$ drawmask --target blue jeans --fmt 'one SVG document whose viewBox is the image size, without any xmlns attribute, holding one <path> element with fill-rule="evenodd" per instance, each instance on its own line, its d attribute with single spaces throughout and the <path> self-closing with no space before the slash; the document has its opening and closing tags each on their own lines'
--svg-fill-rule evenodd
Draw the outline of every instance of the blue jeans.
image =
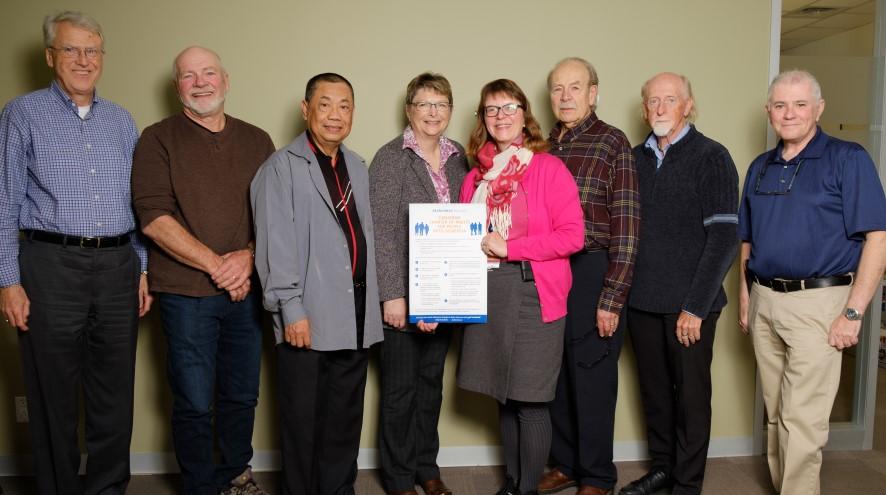
<svg viewBox="0 0 886 495">
<path fill-rule="evenodd" d="M 251 442 L 259 388 L 259 376 L 262 344 L 260 299 L 256 293 L 251 293 L 243 302 L 233 303 L 227 294 L 204 297 L 193 297 L 162 293 L 159 297 L 162 321 L 167 340 L 167 371 L 173 397 L 172 428 L 174 446 L 183 481 L 184 494 L 215 494 L 248 467 L 253 453 Z M 213 415 L 219 454 L 217 465 L 213 458 Z"/>
</svg>

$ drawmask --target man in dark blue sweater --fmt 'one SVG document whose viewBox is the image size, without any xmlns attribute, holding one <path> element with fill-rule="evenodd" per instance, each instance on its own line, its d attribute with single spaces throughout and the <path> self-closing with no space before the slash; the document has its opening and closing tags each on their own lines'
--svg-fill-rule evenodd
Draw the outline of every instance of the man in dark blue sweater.
<svg viewBox="0 0 886 495">
<path fill-rule="evenodd" d="M 636 357 L 647 428 L 648 448 L 652 461 L 650 472 L 621 489 L 620 495 L 641 495 L 653 493 L 662 487 L 673 486 L 673 494 L 700 494 L 702 489 L 711 426 L 711 363 L 716 322 L 727 300 L 721 284 L 735 256 L 738 245 L 737 229 L 738 179 L 736 168 L 726 148 L 703 135 L 690 122 L 696 117 L 690 82 L 683 75 L 662 73 L 647 81 L 642 89 L 644 116 L 652 130 L 646 141 L 634 148 L 641 196 L 641 234 L 628 313 L 628 325 Z"/>
</svg>

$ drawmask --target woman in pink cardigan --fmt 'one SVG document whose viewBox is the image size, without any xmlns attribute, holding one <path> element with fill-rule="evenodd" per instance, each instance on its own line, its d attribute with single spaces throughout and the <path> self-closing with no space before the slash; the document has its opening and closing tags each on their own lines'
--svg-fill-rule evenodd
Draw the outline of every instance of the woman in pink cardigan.
<svg viewBox="0 0 886 495">
<path fill-rule="evenodd" d="M 547 403 L 553 400 L 562 356 L 566 299 L 572 283 L 569 256 L 583 247 L 583 219 L 576 185 L 570 173 L 559 159 L 545 152 L 548 147 L 523 91 L 512 80 L 500 79 L 488 83 L 482 90 L 477 112 L 477 123 L 470 140 L 467 153 L 476 162 L 462 184 L 460 201 L 486 204 L 488 233 L 481 242 L 481 247 L 490 259 L 488 278 L 488 323 L 468 326 L 464 331 L 457 382 L 461 388 L 489 395 L 499 402 L 499 417 L 507 470 L 506 484 L 498 494 L 507 495 L 534 492 L 550 450 L 551 426 Z"/>
</svg>

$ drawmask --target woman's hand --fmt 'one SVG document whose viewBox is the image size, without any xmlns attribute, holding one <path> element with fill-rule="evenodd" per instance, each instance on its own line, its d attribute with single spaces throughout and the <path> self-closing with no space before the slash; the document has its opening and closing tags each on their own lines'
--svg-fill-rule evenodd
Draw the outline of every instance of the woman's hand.
<svg viewBox="0 0 886 495">
<path fill-rule="evenodd" d="M 405 298 L 398 298 L 383 302 L 382 310 L 383 312 L 383 321 L 395 329 L 403 329 L 406 323 L 406 302 Z"/>
<path fill-rule="evenodd" d="M 497 232 L 493 232 L 484 236 L 484 237 L 481 241 L 481 248 L 486 255 L 492 257 L 503 258 L 501 259 L 507 258 L 507 242 Z"/>
<path fill-rule="evenodd" d="M 422 320 L 417 322 L 417 326 L 421 332 L 426 333 L 431 333 L 435 331 L 438 326 L 438 322 L 427 323 Z"/>
</svg>

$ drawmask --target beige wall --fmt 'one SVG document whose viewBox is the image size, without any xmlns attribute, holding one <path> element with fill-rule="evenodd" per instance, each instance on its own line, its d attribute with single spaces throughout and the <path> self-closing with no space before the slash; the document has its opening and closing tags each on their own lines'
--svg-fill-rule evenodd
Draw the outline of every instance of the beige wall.
<svg viewBox="0 0 886 495">
<path fill-rule="evenodd" d="M 871 57 L 874 52 L 874 22 L 812 42 L 781 52 L 781 56 L 848 56 Z"/>
<path fill-rule="evenodd" d="M 348 144 L 369 161 L 375 150 L 403 129 L 402 100 L 406 84 L 413 75 L 429 69 L 444 73 L 453 83 L 455 104 L 449 135 L 464 143 L 467 139 L 480 86 L 491 79 L 508 76 L 523 86 L 546 130 L 552 123 L 544 86 L 547 70 L 561 57 L 577 55 L 591 59 L 601 75 L 599 117 L 625 130 L 634 144 L 647 132 L 638 115 L 639 88 L 643 81 L 662 69 L 683 72 L 692 80 L 700 110 L 699 129 L 728 146 L 742 176 L 750 160 L 765 148 L 765 120 L 762 113 L 768 74 L 770 6 L 767 1 L 737 2 L 702 0 L 613 2 L 600 0 L 539 2 L 531 0 L 423 2 L 399 0 L 376 2 L 333 0 L 321 2 L 288 1 L 218 2 L 157 0 L 150 2 L 93 1 L 59 2 L 36 0 L 28 2 L 3 2 L 4 29 L 0 31 L 0 98 L 4 103 L 18 94 L 45 86 L 50 78 L 41 53 L 40 26 L 44 13 L 63 8 L 78 8 L 95 16 L 104 25 L 108 51 L 99 93 L 130 109 L 140 129 L 178 109 L 169 84 L 171 59 L 186 45 L 201 44 L 217 49 L 232 77 L 227 112 L 265 128 L 280 148 L 304 128 L 297 108 L 306 80 L 315 73 L 334 70 L 350 78 L 356 89 L 356 121 Z M 721 317 L 714 354 L 714 438 L 751 437 L 754 396 L 754 363 L 749 342 L 738 332 L 735 304 L 729 304 Z M 134 453 L 171 451 L 167 422 L 169 399 L 164 373 L 164 343 L 156 309 L 142 324 L 138 356 Z M 495 407 L 490 399 L 458 391 L 453 382 L 457 353 L 449 355 L 440 441 L 444 447 L 496 445 Z M 0 456 L 15 456 L 29 451 L 25 425 L 15 424 L 12 397 L 23 394 L 15 333 L 5 328 L 0 337 Z M 622 359 L 616 438 L 620 443 L 644 440 L 633 358 L 628 345 Z M 260 450 L 276 449 L 271 352 L 266 353 L 254 446 Z M 363 448 L 374 448 L 377 399 L 377 375 L 373 372 L 367 392 Z M 735 294 L 737 279 L 733 269 L 726 281 L 730 295 Z"/>
</svg>

